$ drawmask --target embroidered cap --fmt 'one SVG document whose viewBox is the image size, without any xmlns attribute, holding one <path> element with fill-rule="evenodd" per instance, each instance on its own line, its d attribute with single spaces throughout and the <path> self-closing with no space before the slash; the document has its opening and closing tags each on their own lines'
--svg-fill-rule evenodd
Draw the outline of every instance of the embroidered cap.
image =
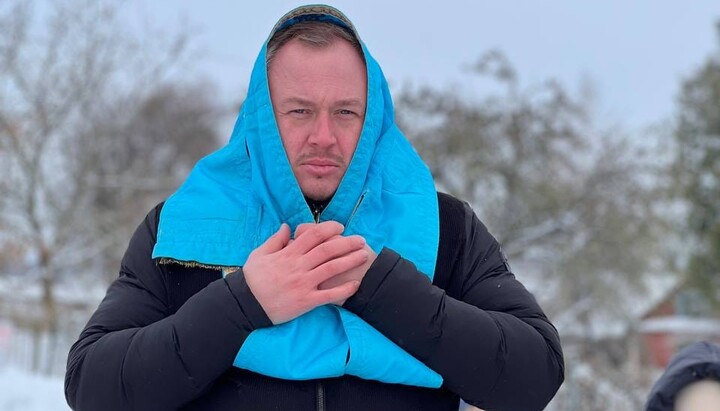
<svg viewBox="0 0 720 411">
<path fill-rule="evenodd" d="M 292 25 L 302 21 L 325 21 L 333 23 L 342 27 L 349 31 L 358 39 L 361 39 L 355 28 L 349 19 L 341 12 L 332 6 L 326 5 L 304 5 L 296 8 L 285 14 L 278 22 L 271 31 L 270 38 L 280 31 Z"/>
</svg>

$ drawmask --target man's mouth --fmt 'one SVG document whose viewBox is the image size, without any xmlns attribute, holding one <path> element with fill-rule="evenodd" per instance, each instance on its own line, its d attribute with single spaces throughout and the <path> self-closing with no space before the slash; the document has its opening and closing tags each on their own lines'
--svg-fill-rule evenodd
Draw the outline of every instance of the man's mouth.
<svg viewBox="0 0 720 411">
<path fill-rule="evenodd" d="M 301 167 L 311 174 L 320 177 L 328 175 L 333 173 L 339 168 L 339 164 L 337 162 L 327 159 L 312 159 L 301 162 Z"/>
</svg>

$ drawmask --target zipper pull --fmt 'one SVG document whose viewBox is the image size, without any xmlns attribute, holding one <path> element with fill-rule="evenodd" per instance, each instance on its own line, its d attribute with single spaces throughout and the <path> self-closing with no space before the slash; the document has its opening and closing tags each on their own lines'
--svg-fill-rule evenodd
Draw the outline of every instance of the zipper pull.
<svg viewBox="0 0 720 411">
<path fill-rule="evenodd" d="M 316 204 L 313 208 L 312 213 L 316 224 L 319 223 L 320 215 L 322 210 Z"/>
</svg>

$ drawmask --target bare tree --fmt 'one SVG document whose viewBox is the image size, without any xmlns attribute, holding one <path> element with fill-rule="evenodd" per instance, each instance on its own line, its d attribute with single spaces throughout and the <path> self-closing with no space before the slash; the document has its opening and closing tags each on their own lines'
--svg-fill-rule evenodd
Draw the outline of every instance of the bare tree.
<svg viewBox="0 0 720 411">
<path fill-rule="evenodd" d="M 568 362 L 592 364 L 594 375 L 610 376 L 621 392 L 631 384 L 619 382 L 627 347 L 598 343 L 598 329 L 616 321 L 628 327 L 633 321 L 627 304 L 643 293 L 646 282 L 665 263 L 664 243 L 668 227 L 661 210 L 667 191 L 665 184 L 669 163 L 658 162 L 658 154 L 636 144 L 619 129 L 598 130 L 593 121 L 591 92 L 585 90 L 576 96 L 554 80 L 523 89 L 513 68 L 500 52 L 491 52 L 480 58 L 473 68 L 475 73 L 495 81 L 497 91 L 481 97 L 473 93 L 469 83 L 460 91 L 425 88 L 404 91 L 398 101 L 398 120 L 428 163 L 439 188 L 470 202 L 503 246 L 512 266 L 519 267 L 518 273 L 536 294 L 550 316 L 559 320 L 561 337 L 568 327 L 579 336 L 577 349 L 569 351 Z M 637 392 L 625 390 L 630 402 Z"/>
<path fill-rule="evenodd" d="M 688 211 L 683 230 L 693 244 L 686 270 L 690 282 L 703 292 L 703 297 L 716 307 L 720 308 L 720 238 L 720 165 L 720 84 L 720 20 L 715 27 L 719 47 L 686 79 L 682 82 L 677 104 L 676 124 L 673 131 L 673 139 L 676 147 L 675 174 L 679 198 L 687 204 Z"/>
<path fill-rule="evenodd" d="M 46 15 L 39 25 L 31 2 L 12 1 L 0 7 L 0 57 L 0 158 L 4 168 L 0 176 L 0 249 L 21 249 L 12 265 L 0 266 L 0 279 L 14 274 L 23 278 L 22 289 L 0 289 L 0 315 L 13 316 L 37 335 L 59 336 L 61 310 L 57 287 L 60 282 L 76 283 L 88 278 L 110 278 L 107 270 L 116 270 L 120 252 L 137 222 L 147 210 L 177 186 L 179 179 L 195 160 L 218 144 L 214 126 L 220 111 L 210 100 L 211 85 L 182 82 L 173 72 L 187 64 L 190 55 L 186 33 L 148 39 L 125 31 L 118 9 L 113 3 L 78 0 L 50 4 Z M 36 345 L 32 369 L 49 371 L 53 360 L 41 361 L 41 349 Z M 32 303 L 33 289 L 39 289 L 39 301 Z"/>
</svg>

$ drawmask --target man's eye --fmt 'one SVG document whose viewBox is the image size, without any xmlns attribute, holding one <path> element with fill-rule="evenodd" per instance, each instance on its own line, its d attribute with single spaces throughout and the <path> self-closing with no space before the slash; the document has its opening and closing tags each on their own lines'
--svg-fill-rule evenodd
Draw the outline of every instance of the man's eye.
<svg viewBox="0 0 720 411">
<path fill-rule="evenodd" d="M 350 110 L 342 109 L 340 110 L 338 110 L 338 114 L 345 116 L 355 115 L 356 113 Z"/>
<path fill-rule="evenodd" d="M 309 114 L 309 110 L 307 109 L 294 109 L 290 111 L 291 112 L 289 113 L 302 115 Z"/>
</svg>

